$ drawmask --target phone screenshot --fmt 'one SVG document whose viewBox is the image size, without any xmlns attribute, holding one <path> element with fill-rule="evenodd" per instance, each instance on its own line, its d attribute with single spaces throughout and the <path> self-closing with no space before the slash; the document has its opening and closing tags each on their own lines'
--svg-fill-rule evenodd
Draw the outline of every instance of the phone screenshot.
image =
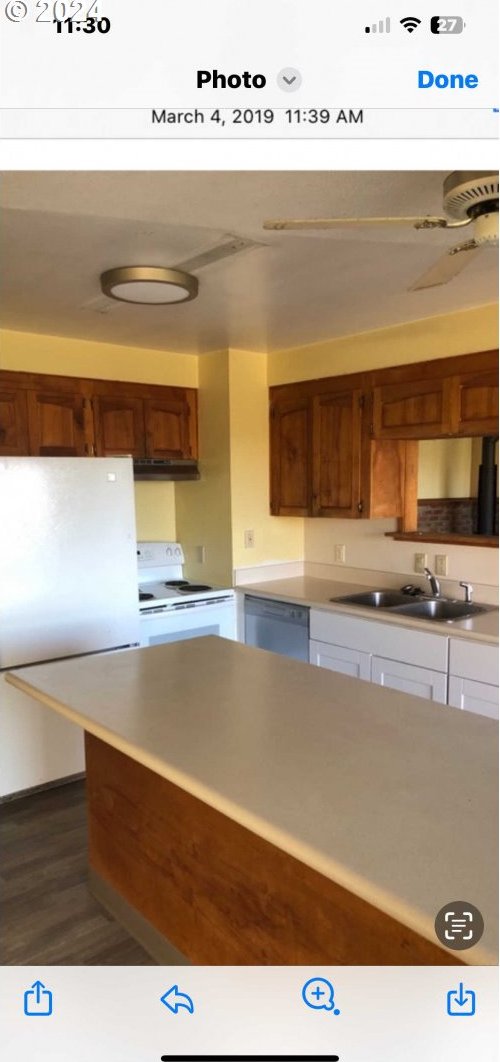
<svg viewBox="0 0 500 1062">
<path fill-rule="evenodd" d="M 336 4 L 328 0 L 195 0 L 185 9 L 165 0 L 0 0 L 0 906 L 2 1037 L 5 1062 L 200 1062 L 213 1059 L 298 1062 L 496 1062 L 498 1047 L 498 5 L 467 1 L 443 15 L 427 0 L 414 7 Z"/>
</svg>

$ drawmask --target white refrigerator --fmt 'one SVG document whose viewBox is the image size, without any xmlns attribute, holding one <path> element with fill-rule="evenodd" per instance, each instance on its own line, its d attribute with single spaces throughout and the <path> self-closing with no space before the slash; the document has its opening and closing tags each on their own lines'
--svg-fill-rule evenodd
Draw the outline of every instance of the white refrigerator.
<svg viewBox="0 0 500 1062">
<path fill-rule="evenodd" d="M 138 587 L 132 462 L 130 458 L 0 458 L 0 798 L 84 771 L 83 731 L 5 683 L 3 671 L 55 659 L 119 649 L 139 643 Z"/>
</svg>

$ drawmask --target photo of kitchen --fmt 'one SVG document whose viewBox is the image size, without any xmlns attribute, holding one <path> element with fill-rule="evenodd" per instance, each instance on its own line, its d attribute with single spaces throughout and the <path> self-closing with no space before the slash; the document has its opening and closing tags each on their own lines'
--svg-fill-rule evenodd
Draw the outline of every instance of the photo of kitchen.
<svg viewBox="0 0 500 1062">
<path fill-rule="evenodd" d="M 0 299 L 0 776 L 2 947 L 6 965 L 496 965 L 498 960 L 498 173 L 475 171 L 254 171 L 7 172 L 2 175 L 0 229 L 5 259 Z"/>
</svg>

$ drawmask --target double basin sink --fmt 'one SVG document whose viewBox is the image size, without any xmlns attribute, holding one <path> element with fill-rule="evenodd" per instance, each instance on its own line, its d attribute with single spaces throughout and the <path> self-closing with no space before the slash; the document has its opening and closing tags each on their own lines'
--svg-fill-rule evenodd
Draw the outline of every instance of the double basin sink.
<svg viewBox="0 0 500 1062">
<path fill-rule="evenodd" d="M 416 618 L 449 623 L 478 615 L 492 610 L 489 606 L 475 604 L 443 598 L 430 598 L 424 595 L 412 596 L 396 590 L 374 590 L 329 599 L 334 603 L 356 605 L 360 607 L 389 610 L 393 613 Z"/>
</svg>

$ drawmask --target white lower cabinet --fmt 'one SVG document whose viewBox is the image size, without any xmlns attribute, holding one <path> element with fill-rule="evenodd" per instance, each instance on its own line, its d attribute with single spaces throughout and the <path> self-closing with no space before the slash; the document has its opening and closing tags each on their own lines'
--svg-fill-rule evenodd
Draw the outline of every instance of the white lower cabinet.
<svg viewBox="0 0 500 1062">
<path fill-rule="evenodd" d="M 417 629 L 356 617 L 351 614 L 310 609 L 310 663 L 423 698 L 498 719 L 498 648 L 492 645 Z"/>
<path fill-rule="evenodd" d="M 403 662 L 390 660 L 379 657 L 373 656 L 371 662 L 371 681 L 376 684 L 445 704 L 447 700 L 447 675 Z"/>
<path fill-rule="evenodd" d="M 491 645 L 486 645 L 450 638 L 450 671 L 448 695 L 448 703 L 455 707 L 496 719 L 499 719 L 499 699 L 498 678 L 499 660 L 498 647 Z"/>
<path fill-rule="evenodd" d="M 310 613 L 310 662 L 335 671 L 441 703 L 446 703 L 447 693 L 448 639 L 434 633 L 371 621 L 336 612 L 324 612 L 312 609 Z"/>
<path fill-rule="evenodd" d="M 451 675 L 449 680 L 448 703 L 452 706 L 495 719 L 499 719 L 499 688 L 496 686 L 465 678 Z"/>
<path fill-rule="evenodd" d="M 350 676 L 371 681 L 371 657 L 368 653 L 318 641 L 310 640 L 310 663 L 331 670 Z"/>
</svg>

